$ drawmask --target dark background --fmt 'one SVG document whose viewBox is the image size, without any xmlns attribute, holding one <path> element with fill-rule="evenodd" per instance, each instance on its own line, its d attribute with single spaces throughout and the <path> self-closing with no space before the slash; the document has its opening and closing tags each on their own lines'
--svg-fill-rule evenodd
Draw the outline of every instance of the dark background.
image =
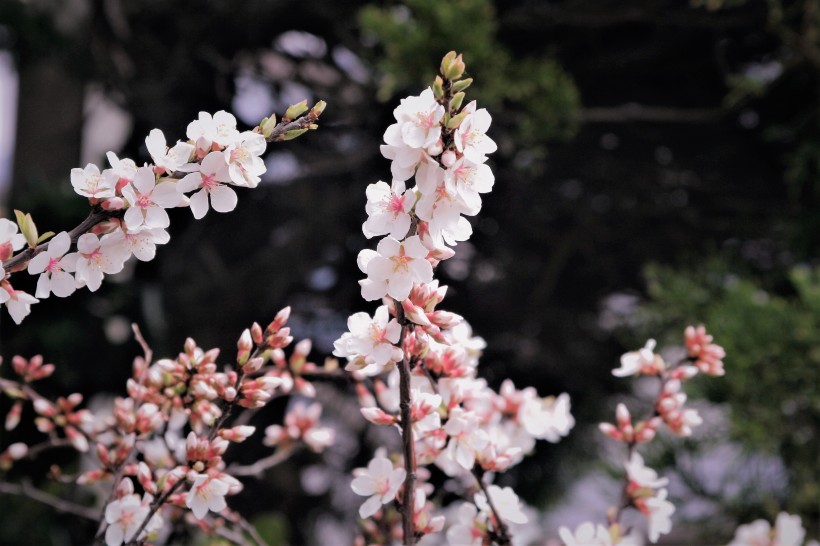
<svg viewBox="0 0 820 546">
<path fill-rule="evenodd" d="M 685 325 L 705 322 L 729 351 L 724 379 L 697 380 L 692 396 L 720 402 L 731 427 L 722 437 L 784 466 L 786 476 L 774 490 L 735 494 L 690 482 L 678 494 L 713 502 L 710 514 L 690 515 L 666 543 L 726 543 L 736 525 L 785 510 L 802 515 L 811 535 L 817 535 L 817 367 L 820 362 L 818 251 L 818 19 L 816 2 L 539 1 L 349 2 L 96 0 L 61 3 L 5 1 L 0 7 L 0 47 L 12 53 L 20 79 L 14 175 L 5 195 L 5 218 L 15 208 L 31 212 L 41 231 L 71 229 L 85 214 L 85 202 L 70 191 L 69 170 L 79 165 L 85 99 L 92 88 L 122 108 L 133 124 L 118 155 L 145 161 L 144 137 L 157 126 L 174 142 L 199 111 L 227 110 L 252 80 L 281 115 L 289 102 L 327 100 L 320 130 L 270 148 L 269 181 L 242 193 L 236 211 L 194 222 L 188 210 L 172 211 L 171 240 L 151 263 L 140 263 L 119 282 L 104 283 L 100 291 L 41 301 L 19 328 L 4 313 L 0 335 L 2 356 L 43 354 L 59 368 L 46 390 L 121 394 L 138 344 L 117 334 L 129 322 L 139 323 L 157 355 L 176 355 L 188 335 L 204 348 L 221 347 L 230 360 L 239 333 L 254 321 L 266 324 L 281 307 L 292 305 L 294 335 L 314 339 L 313 359 L 324 359 L 352 311 L 373 310 L 360 299 L 355 256 L 370 243 L 361 234 L 365 185 L 389 177 L 389 163 L 377 149 L 398 99 L 428 86 L 442 55 L 453 48 L 463 53 L 478 101 L 493 114 L 495 188 L 473 223 L 475 234 L 436 275 L 451 287 L 444 306 L 466 317 L 488 344 L 479 372 L 496 388 L 505 377 L 545 395 L 570 392 L 578 427 L 559 446 L 539 445 L 535 454 L 503 478 L 539 509 L 560 504 L 563 491 L 584 473 L 600 466 L 594 428 L 630 390 L 630 383 L 610 376 L 622 352 L 640 347 L 648 336 L 680 346 Z M 297 544 L 317 540 L 311 530 L 324 513 L 344 515 L 332 493 L 305 497 L 294 477 L 297 466 L 322 460 L 305 454 L 289 468 L 253 484 L 230 505 L 253 515 L 277 514 L 273 534 Z M 14 541 L 29 520 L 46 515 L 54 524 L 41 529 L 43 543 L 77 542 L 85 528 L 28 502 L 12 523 L 3 521 L 0 539 Z M 282 46 L 282 34 L 296 30 L 312 34 L 304 53 Z M 349 451 L 341 466 L 366 462 L 370 447 Z M 276 421 L 285 402 L 260 414 L 259 425 Z M 653 462 L 662 467 L 676 463 L 671 451 L 660 451 Z M 330 413 L 355 412 L 355 407 L 331 405 Z M 16 431 L 1 443 L 16 441 L 28 433 Z"/>
</svg>

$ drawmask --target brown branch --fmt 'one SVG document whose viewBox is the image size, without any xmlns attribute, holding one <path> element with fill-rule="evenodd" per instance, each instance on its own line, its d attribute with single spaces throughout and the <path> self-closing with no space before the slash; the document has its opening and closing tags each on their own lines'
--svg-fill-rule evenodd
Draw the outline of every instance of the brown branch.
<svg viewBox="0 0 820 546">
<path fill-rule="evenodd" d="M 79 237 L 91 229 L 98 224 L 108 219 L 121 216 L 125 213 L 121 210 L 115 211 L 110 211 L 104 210 L 98 206 L 94 206 L 86 219 L 70 231 L 69 235 L 72 243 L 76 243 Z M 10 272 L 19 271 L 34 257 L 48 248 L 50 242 L 45 242 L 33 248 L 29 247 L 6 261 L 2 263 L 4 269 Z"/>
<path fill-rule="evenodd" d="M 64 500 L 43 491 L 35 487 L 28 481 L 24 480 L 19 485 L 2 481 L 0 481 L 0 492 L 6 494 L 10 494 L 27 497 L 52 507 L 59 512 L 75 515 L 93 521 L 97 521 L 97 511 L 93 509 Z"/>
<path fill-rule="evenodd" d="M 413 520 L 413 514 L 415 502 L 416 465 L 411 414 L 411 393 L 410 386 L 411 382 L 410 363 L 406 353 L 398 366 L 400 377 L 400 409 L 404 459 L 406 474 L 402 499 L 402 526 L 405 545 L 412 546 L 415 542 L 415 532 Z M 403 348 L 404 340 L 410 325 L 404 314 L 404 310 L 400 302 L 395 301 L 398 322 L 401 326 L 401 332 L 398 345 Z"/>
<path fill-rule="evenodd" d="M 252 464 L 248 465 L 243 465 L 233 464 L 228 467 L 225 472 L 234 476 L 252 476 L 261 477 L 264 471 L 281 464 L 298 451 L 295 447 L 288 447 L 277 450 L 269 456 L 259 460 Z"/>
<path fill-rule="evenodd" d="M 178 489 L 185 483 L 185 479 L 181 479 L 171 487 L 167 492 L 156 499 L 151 503 L 149 512 L 131 539 L 124 546 L 129 546 L 136 545 L 142 542 L 138 538 L 150 521 L 154 515 L 170 497 Z"/>
<path fill-rule="evenodd" d="M 502 546 L 511 546 L 512 542 L 508 527 L 503 521 L 488 491 L 486 484 L 484 484 L 482 477 L 483 472 L 480 467 L 474 467 L 473 474 L 479 486 L 485 497 L 493 515 L 496 521 L 495 529 L 496 541 Z"/>
</svg>

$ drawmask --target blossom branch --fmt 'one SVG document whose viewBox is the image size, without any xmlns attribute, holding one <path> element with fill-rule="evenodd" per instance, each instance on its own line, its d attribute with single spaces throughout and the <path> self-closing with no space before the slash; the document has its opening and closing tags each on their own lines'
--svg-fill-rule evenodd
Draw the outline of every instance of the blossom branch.
<svg viewBox="0 0 820 546">
<path fill-rule="evenodd" d="M 402 526 L 405 545 L 415 545 L 415 532 L 413 520 L 413 513 L 415 502 L 416 463 L 411 412 L 411 396 L 410 385 L 411 379 L 409 357 L 404 353 L 402 360 L 398 364 L 400 379 L 400 404 L 401 430 L 403 445 L 405 476 L 402 500 Z M 398 321 L 401 325 L 401 333 L 398 345 L 402 347 L 407 333 L 411 326 L 404 314 L 402 306 L 397 301 L 396 308 Z"/>
<path fill-rule="evenodd" d="M 269 456 L 261 459 L 250 465 L 231 464 L 226 470 L 227 473 L 234 476 L 250 476 L 261 477 L 265 471 L 281 464 L 287 460 L 298 451 L 293 446 L 279 449 Z"/>
<path fill-rule="evenodd" d="M 483 472 L 480 467 L 474 467 L 473 474 L 482 492 L 487 500 L 487 503 L 491 510 L 495 523 L 494 540 L 501 546 L 510 546 L 512 543 L 508 527 L 504 522 L 490 494 L 486 485 L 483 480 Z"/>
<path fill-rule="evenodd" d="M 17 495 L 27 497 L 52 507 L 59 512 L 75 515 L 93 521 L 98 519 L 97 511 L 93 509 L 64 500 L 43 491 L 35 487 L 27 480 L 23 480 L 20 485 L 2 481 L 0 481 L 0 493 Z"/>
</svg>

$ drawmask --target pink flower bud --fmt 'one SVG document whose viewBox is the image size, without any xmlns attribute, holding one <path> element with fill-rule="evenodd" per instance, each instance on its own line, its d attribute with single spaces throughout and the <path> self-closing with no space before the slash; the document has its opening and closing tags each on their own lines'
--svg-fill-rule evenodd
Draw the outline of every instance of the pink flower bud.
<svg viewBox="0 0 820 546">
<path fill-rule="evenodd" d="M 24 443 L 18 442 L 12 444 L 7 448 L 7 452 L 12 460 L 18 460 L 26 456 L 28 452 L 28 446 Z"/>
<path fill-rule="evenodd" d="M 457 158 L 455 152 L 451 150 L 446 150 L 448 151 L 444 151 L 441 157 L 441 162 L 444 166 L 448 168 L 452 166 L 456 162 Z"/>
<path fill-rule="evenodd" d="M 126 496 L 134 493 L 133 483 L 130 478 L 123 478 L 117 486 L 116 491 L 117 498 L 121 499 Z"/>
<path fill-rule="evenodd" d="M 361 412 L 364 418 L 374 424 L 381 425 L 391 425 L 397 423 L 398 419 L 396 416 L 388 414 L 378 407 L 365 407 L 360 409 Z"/>
<path fill-rule="evenodd" d="M 10 431 L 15 429 L 18 425 L 20 421 L 22 410 L 22 401 L 19 400 L 14 403 L 6 416 L 5 421 L 5 430 Z"/>
<path fill-rule="evenodd" d="M 254 322 L 251 328 L 251 335 L 253 342 L 257 345 L 261 345 L 263 341 L 263 332 L 260 325 L 258 323 Z"/>
</svg>

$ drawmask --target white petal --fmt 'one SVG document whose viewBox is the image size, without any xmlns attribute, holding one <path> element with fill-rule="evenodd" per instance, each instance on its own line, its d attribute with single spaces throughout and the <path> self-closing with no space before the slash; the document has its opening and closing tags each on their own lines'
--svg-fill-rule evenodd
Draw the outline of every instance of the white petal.
<svg viewBox="0 0 820 546">
<path fill-rule="evenodd" d="M 204 217 L 209 210 L 208 195 L 207 190 L 203 189 L 190 196 L 190 208 L 195 218 L 200 219 Z"/>
<path fill-rule="evenodd" d="M 210 192 L 211 198 L 211 206 L 218 212 L 223 213 L 233 211 L 237 205 L 238 197 L 234 190 L 224 185 L 218 185 L 220 186 L 213 187 Z"/>
</svg>

